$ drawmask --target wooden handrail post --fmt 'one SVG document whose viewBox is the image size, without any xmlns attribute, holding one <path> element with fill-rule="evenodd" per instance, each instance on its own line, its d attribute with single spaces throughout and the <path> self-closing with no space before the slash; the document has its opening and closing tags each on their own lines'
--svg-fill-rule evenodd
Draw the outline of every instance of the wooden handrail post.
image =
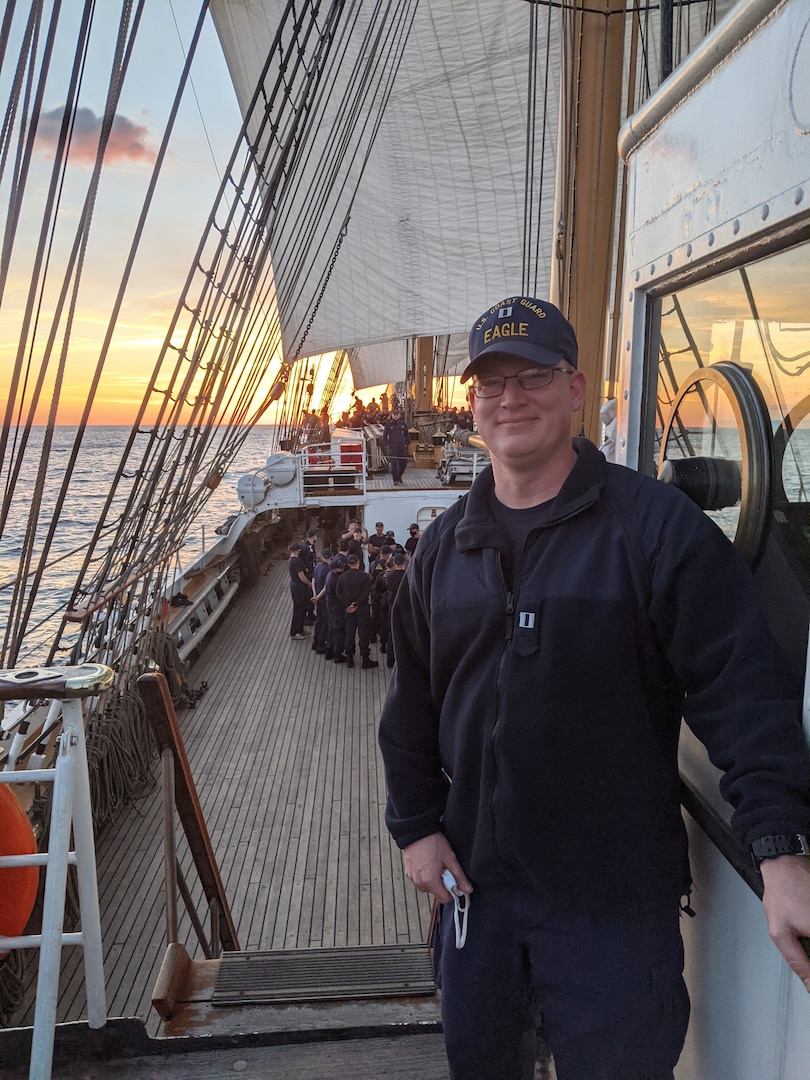
<svg viewBox="0 0 810 1080">
<path fill-rule="evenodd" d="M 159 672 L 149 672 L 140 676 L 137 681 L 161 756 L 166 748 L 172 751 L 174 762 L 175 805 L 209 906 L 218 909 L 218 938 L 223 950 L 240 951 L 237 935 L 196 790 L 174 707 L 165 677 Z"/>
</svg>

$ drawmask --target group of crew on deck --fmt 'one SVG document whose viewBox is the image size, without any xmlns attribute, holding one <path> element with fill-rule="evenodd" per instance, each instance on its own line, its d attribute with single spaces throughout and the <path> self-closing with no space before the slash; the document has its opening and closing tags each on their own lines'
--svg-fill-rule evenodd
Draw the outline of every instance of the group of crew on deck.
<svg viewBox="0 0 810 1080">
<path fill-rule="evenodd" d="M 389 398 L 388 392 L 382 392 L 379 402 L 373 396 L 367 404 L 356 394 L 351 408 L 344 411 L 339 418 L 339 427 L 361 428 L 367 425 L 385 425 L 394 415 L 403 413 L 403 404 L 395 393 Z M 453 407 L 443 408 L 439 407 L 436 411 L 436 418 L 447 422 L 446 428 L 456 427 L 473 431 L 474 424 L 472 414 L 469 409 Z M 318 414 L 312 413 L 312 417 L 317 419 Z"/>
<path fill-rule="evenodd" d="M 352 520 L 339 539 L 336 551 L 328 545 L 318 550 L 319 530 L 311 530 L 303 540 L 295 540 L 290 544 L 288 561 L 293 610 L 290 632 L 291 639 L 301 641 L 312 635 L 312 651 L 335 663 L 353 668 L 358 646 L 363 670 L 377 668 L 379 662 L 371 658 L 371 645 L 377 643 L 389 666 L 394 664 L 393 644 L 390 635 L 390 611 L 411 557 L 419 541 L 420 531 L 416 523 L 409 526 L 409 536 L 404 545 L 398 544 L 392 530 L 386 531 L 383 522 L 377 522 L 373 533 L 368 535 L 357 520 Z"/>
</svg>

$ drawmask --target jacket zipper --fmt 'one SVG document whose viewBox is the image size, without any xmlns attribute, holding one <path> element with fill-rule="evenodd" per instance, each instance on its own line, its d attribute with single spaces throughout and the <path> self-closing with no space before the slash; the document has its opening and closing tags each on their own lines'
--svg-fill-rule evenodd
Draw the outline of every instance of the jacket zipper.
<svg viewBox="0 0 810 1080">
<path fill-rule="evenodd" d="M 574 510 L 568 514 L 534 530 L 526 537 L 523 551 L 514 577 L 513 588 L 508 587 L 505 576 L 500 551 L 496 549 L 496 563 L 505 598 L 505 614 L 506 618 L 505 641 L 498 664 L 496 676 L 496 716 L 490 736 L 490 746 L 493 762 L 493 783 L 490 798 L 490 817 L 493 849 L 497 857 L 501 858 L 497 837 L 495 798 L 499 780 L 498 759 L 495 743 L 500 725 L 500 705 L 502 678 L 507 651 L 512 640 L 514 627 L 514 616 L 516 596 L 525 558 L 525 550 L 531 536 L 540 529 L 564 523 L 588 509 L 591 503 Z"/>
<path fill-rule="evenodd" d="M 499 777 L 498 772 L 498 760 L 495 743 L 500 722 L 500 703 L 502 676 L 507 650 L 513 634 L 514 596 L 512 591 L 507 585 L 503 569 L 500 551 L 496 551 L 496 562 L 499 575 L 505 596 L 505 608 L 506 620 L 505 643 L 499 660 L 496 678 L 496 716 L 490 735 L 490 746 L 493 762 L 493 782 L 490 797 L 490 807 L 492 842 L 496 857 L 501 858 L 497 837 L 495 806 L 495 800 Z"/>
</svg>

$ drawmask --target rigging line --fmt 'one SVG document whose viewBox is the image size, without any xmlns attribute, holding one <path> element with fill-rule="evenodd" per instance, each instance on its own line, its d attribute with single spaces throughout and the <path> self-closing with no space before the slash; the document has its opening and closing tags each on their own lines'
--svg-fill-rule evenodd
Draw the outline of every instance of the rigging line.
<svg viewBox="0 0 810 1080">
<path fill-rule="evenodd" d="M 51 399 L 49 414 L 40 460 L 41 487 L 38 478 L 30 513 L 38 518 L 46 467 L 50 456 L 54 428 L 56 420 L 81 276 L 100 177 L 103 157 L 110 137 L 117 103 L 120 97 L 121 79 L 129 60 L 130 51 L 125 48 L 126 27 L 128 15 L 126 3 L 122 16 L 115 52 L 110 86 L 96 154 L 96 159 L 77 228 L 77 233 L 68 263 L 68 269 L 58 301 L 44 357 L 45 365 L 50 361 L 66 296 L 71 291 L 66 327 L 62 334 L 62 342 Z M 78 448 L 76 445 L 68 465 L 49 527 L 42 545 L 38 569 L 34 576 L 27 603 L 19 611 L 23 633 L 33 606 L 70 482 Z M 76 439 L 80 443 L 86 419 L 96 389 L 92 387 Z M 44 371 L 41 367 L 35 399 L 31 404 L 31 418 L 44 380 Z M 71 275 L 74 279 L 73 290 L 68 289 Z M 75 109 L 71 118 L 71 132 L 75 119 Z M 17 650 L 12 648 L 12 663 Z"/>
<path fill-rule="evenodd" d="M 24 83 L 27 87 L 22 116 L 27 116 L 31 82 L 34 74 L 33 64 L 29 64 L 27 58 L 29 54 L 36 55 L 39 30 L 42 12 L 42 4 L 33 3 L 30 8 L 19 50 L 13 79 L 10 88 L 0 136 L 2 151 L 0 155 L 0 182 L 4 176 L 9 153 L 13 143 L 12 134 L 15 118 L 17 114 L 21 89 Z M 6 10 L 3 29 L 3 56 L 5 55 L 8 34 L 6 24 L 7 20 L 9 30 L 14 8 L 13 2 Z M 12 196 L 17 185 L 15 176 L 11 192 Z M 29 79 L 25 80 L 25 71 L 29 69 Z M 0 58 L 0 69 L 2 69 L 2 58 Z"/>
<path fill-rule="evenodd" d="M 189 76 L 189 83 L 201 123 L 206 142 L 217 177 L 221 181 L 222 177 L 200 103 L 193 78 Z M 187 57 L 185 46 L 182 38 L 174 9 L 173 0 L 169 0 L 169 9 L 183 56 Z M 203 9 L 207 11 L 210 0 L 202 0 Z"/>
<path fill-rule="evenodd" d="M 355 12 L 354 17 L 341 10 L 341 19 L 327 20 L 316 38 L 316 45 L 313 57 L 309 65 L 318 78 L 304 86 L 309 104 L 303 124 L 298 124 L 296 143 L 285 167 L 287 182 L 276 197 L 268 224 L 271 232 L 276 232 L 285 215 L 285 203 L 296 190 L 295 181 L 296 170 L 300 170 L 303 149 L 311 138 L 316 121 L 321 112 L 325 93 L 331 90 L 334 84 L 334 72 L 339 71 L 344 53 L 349 46 L 357 19 L 356 7 L 353 3 L 348 9 Z M 328 141 L 321 155 L 326 164 L 324 174 L 333 167 L 331 163 L 332 152 Z M 306 37 L 297 44 L 297 55 L 301 60 L 305 56 L 312 27 Z M 286 96 L 293 101 L 293 89 L 291 81 L 286 87 Z M 321 189 L 325 182 L 325 175 L 319 175 L 317 183 Z M 341 116 L 341 109 L 339 105 L 335 110 L 337 117 Z M 307 192 L 308 196 L 312 197 L 313 192 Z"/>
<path fill-rule="evenodd" d="M 651 36 L 649 8 L 641 6 L 635 9 L 633 13 L 637 20 L 642 55 L 640 68 L 637 74 L 637 86 L 639 97 L 639 104 L 643 103 L 651 94 L 650 62 L 648 40 Z M 641 14 L 645 15 L 642 25 Z"/>
<path fill-rule="evenodd" d="M 268 253 L 265 245 L 258 248 L 258 263 L 257 267 L 254 267 L 254 272 L 253 276 L 254 280 L 258 280 L 261 272 L 265 272 L 261 269 L 267 264 L 268 258 Z M 272 191 L 273 183 L 278 183 L 278 179 L 274 181 L 272 177 L 270 181 L 271 186 L 271 190 L 267 196 L 266 194 L 266 206 Z M 279 165 L 276 165 L 275 172 L 275 177 L 280 177 L 279 169 Z M 259 221 L 263 220 L 267 215 L 266 211 L 262 211 Z M 242 317 L 242 325 L 244 326 L 246 311 L 246 307 Z M 283 162 L 283 155 L 282 157 L 282 164 Z M 259 235 L 258 231 L 256 234 Z"/>
<path fill-rule="evenodd" d="M 254 289 L 254 309 L 238 338 L 234 335 L 228 335 L 231 339 L 223 349 L 226 347 L 233 353 L 234 363 L 240 362 L 250 363 L 250 356 L 243 351 L 245 347 L 249 350 L 255 349 L 252 339 L 254 335 L 261 332 L 257 329 L 260 319 L 265 320 L 262 309 L 265 299 L 269 304 L 269 298 L 273 288 L 272 275 L 268 270 L 264 287 L 267 294 L 265 298 Z M 278 326 L 277 317 L 272 317 L 272 322 L 274 329 Z M 263 369 L 267 363 L 266 359 L 264 361 L 258 360 Z M 257 342 L 259 346 L 259 356 L 261 357 L 262 348 L 261 344 Z"/>
<path fill-rule="evenodd" d="M 345 155 L 346 132 L 351 131 L 357 110 L 357 83 L 363 81 L 362 66 L 375 16 L 371 16 L 352 63 L 352 71 L 335 110 L 338 122 L 331 126 L 326 144 L 317 151 L 328 163 L 326 168 L 318 167 L 314 199 L 306 168 L 314 149 L 314 143 L 320 133 L 319 120 L 326 108 L 330 108 L 337 82 L 341 74 L 358 19 L 359 7 L 352 5 L 353 16 L 346 20 L 337 45 L 332 47 L 307 120 L 292 171 L 285 189 L 280 192 L 273 227 L 282 233 L 274 247 L 275 257 L 283 265 L 291 264 L 287 277 L 301 273 L 301 256 L 296 261 L 297 271 L 293 269 L 293 261 L 287 258 L 287 248 L 300 253 L 310 243 Z M 307 183 L 307 208 L 303 217 L 293 201 L 305 179 Z M 286 222 L 292 214 L 298 229 L 285 241 L 282 237 Z"/>
<path fill-rule="evenodd" d="M 788 437 L 785 448 L 790 447 L 799 478 L 799 482 L 803 490 L 804 483 L 796 449 L 790 437 L 794 431 L 790 420 L 790 411 L 786 408 L 785 398 L 781 391 L 774 367 L 781 373 L 789 377 L 802 372 L 810 365 L 805 365 L 796 372 L 790 372 L 783 367 L 768 335 L 764 331 L 763 321 L 760 317 L 757 304 L 746 268 L 740 267 L 739 272 L 748 304 L 757 332 L 776 401 L 781 416 L 785 417 L 784 422 Z"/>
<path fill-rule="evenodd" d="M 307 284 L 318 249 L 310 254 L 316 228 L 320 227 L 323 234 L 327 234 L 330 224 L 341 217 L 339 201 L 347 187 L 355 160 L 361 152 L 363 142 L 359 140 L 348 160 L 343 178 L 338 187 L 336 182 L 340 177 L 339 168 L 347 159 L 347 151 L 351 149 L 351 139 L 357 129 L 367 99 L 372 98 L 367 111 L 370 115 L 376 107 L 374 101 L 384 80 L 374 78 L 377 72 L 384 72 L 393 48 L 391 44 L 400 32 L 395 25 L 383 38 L 386 26 L 396 21 L 390 17 L 391 3 L 382 17 L 375 15 L 366 28 L 363 40 L 346 82 L 347 84 L 340 110 L 343 121 L 333 140 L 333 152 L 334 164 L 329 174 L 330 184 L 324 190 L 319 206 L 312 205 L 307 241 L 302 244 L 295 235 L 287 242 L 295 245 L 299 255 L 287 274 L 289 291 L 296 287 L 296 281 Z M 334 208 L 325 226 L 322 220 L 328 197 L 335 190 Z M 369 137 L 369 151 L 373 143 L 379 124 L 378 120 Z M 348 210 L 343 216 L 344 221 L 348 218 L 355 195 L 351 194 Z M 298 287 L 299 299 L 304 287 Z M 379 13 L 381 6 L 378 2 L 375 11 Z M 282 246 L 281 251 L 282 262 L 284 250 Z"/>
<path fill-rule="evenodd" d="M 331 105 L 359 16 L 359 8 L 355 7 L 353 18 L 346 23 L 336 45 L 332 48 L 312 106 L 290 174 L 288 183 L 280 193 L 273 221 L 274 230 L 281 233 L 280 241 L 274 245 L 277 261 L 293 267 L 286 251 L 300 252 L 310 244 L 340 172 L 351 132 L 356 125 L 357 103 L 357 83 L 362 80 L 361 67 L 370 32 L 370 25 L 364 31 L 353 66 L 337 106 Z M 330 125 L 325 146 L 317 148 L 318 164 L 314 184 L 310 183 L 307 168 L 323 126 L 320 121 L 325 111 L 333 108 L 338 121 Z M 302 216 L 295 199 L 306 181 L 306 207 Z M 297 230 L 286 241 L 282 239 L 286 224 L 292 215 Z"/>
<path fill-rule="evenodd" d="M 316 86 L 320 65 L 328 56 L 333 38 L 330 25 L 330 32 L 320 34 L 311 69 L 304 67 L 305 76 L 299 102 L 294 106 L 288 132 L 279 148 L 279 155 L 267 183 L 266 203 L 263 207 L 259 223 L 263 228 L 269 224 L 273 205 L 284 178 L 284 173 L 289 160 L 295 149 L 302 118 L 311 99 L 312 88 Z M 296 59 L 296 67 L 303 63 L 303 53 Z M 330 15 L 336 10 L 333 4 Z"/>
<path fill-rule="evenodd" d="M 350 214 L 381 125 L 383 116 L 388 103 L 415 17 L 417 7 L 413 6 L 408 20 L 407 15 L 408 1 L 400 5 L 404 29 L 399 32 L 396 57 L 388 78 L 387 86 L 381 89 L 377 88 L 374 93 L 376 99 L 378 91 L 382 93 L 382 103 L 372 102 L 372 110 L 377 110 L 366 150 L 359 168 L 358 176 L 351 195 L 347 212 L 344 218 L 344 230 L 347 226 Z M 324 278 L 322 274 L 321 280 L 325 291 L 333 265 L 331 261 Z M 299 346 L 299 352 L 309 330 L 308 326 Z M 359 146 L 352 156 L 352 164 L 360 151 Z M 347 177 L 343 187 L 349 182 Z M 336 252 L 333 259 L 337 257 Z"/>
<path fill-rule="evenodd" d="M 0 27 L 0 70 L 2 67 L 9 39 L 16 5 L 16 0 L 7 0 L 7 3 L 3 19 L 2 27 Z"/>
<path fill-rule="evenodd" d="M 262 223 L 270 227 L 276 201 L 280 196 L 288 170 L 292 166 L 307 125 L 302 128 L 302 119 L 306 118 L 306 110 L 310 107 L 313 93 L 317 88 L 323 67 L 328 61 L 335 41 L 334 26 L 330 24 L 327 31 L 323 32 L 318 40 L 310 70 L 306 74 L 303 87 L 299 94 L 299 100 L 293 109 L 293 119 L 277 160 L 274 165 L 263 215 Z"/>
<path fill-rule="evenodd" d="M 68 289 L 69 274 L 78 250 L 83 250 L 79 245 L 79 239 L 82 235 L 82 229 L 86 229 L 87 208 L 91 201 L 89 197 L 85 205 L 85 211 L 80 219 L 79 233 L 75 243 L 59 302 L 56 315 L 52 323 L 52 330 L 36 382 L 29 406 L 29 415 L 22 441 L 23 450 L 34 418 L 35 410 L 41 394 L 45 378 L 46 369 L 51 357 L 58 326 L 58 320 Z M 56 219 L 54 215 L 47 250 L 48 254 L 44 264 L 44 271 L 41 276 L 40 300 L 36 308 L 37 313 L 34 322 L 34 333 L 31 338 L 31 350 L 33 350 L 37 324 L 38 325 L 47 274 L 50 263 L 52 249 L 56 226 Z M 69 331 L 63 335 L 62 359 L 58 365 L 56 382 L 52 395 L 51 413 L 54 413 L 55 405 L 58 401 L 64 363 L 65 352 L 69 335 Z M 61 174 L 58 185 L 59 197 L 56 201 L 57 208 L 61 201 L 61 194 L 67 168 L 67 156 L 62 156 L 62 163 Z M 70 116 L 69 132 L 72 133 L 75 115 L 69 98 L 65 108 L 65 116 Z M 43 444 L 40 469 L 44 468 L 50 449 L 49 445 Z M 85 49 L 81 53 L 81 62 L 80 67 L 82 75 L 77 82 L 81 85 L 86 58 L 86 38 Z M 15 488 L 21 459 L 18 462 L 17 474 L 12 477 L 11 489 Z M 42 229 L 43 241 L 47 223 L 47 218 Z M 70 145 L 71 135 L 67 135 L 66 146 Z M 31 294 L 33 293 L 36 282 L 32 282 Z M 77 50 L 77 60 L 79 55 L 79 50 Z M 72 324 L 72 314 L 69 322 Z"/>
<path fill-rule="evenodd" d="M 620 172 L 620 182 L 619 216 L 617 232 L 616 265 L 619 269 L 615 275 L 613 297 L 613 318 L 609 337 L 606 370 L 606 386 L 605 399 L 610 400 L 616 396 L 618 379 L 620 314 L 622 303 L 623 283 L 621 269 L 624 265 L 628 194 L 627 173 L 621 160 L 618 165 Z M 630 45 L 627 69 L 626 95 L 627 99 L 625 115 L 630 116 L 635 110 L 635 94 L 636 74 L 638 63 L 638 43 L 639 35 L 637 18 L 633 17 L 630 21 Z"/>
<path fill-rule="evenodd" d="M 794 363 L 810 355 L 810 351 L 804 351 L 793 357 L 789 357 L 776 349 L 771 338 L 767 325 L 766 320 L 761 319 L 746 268 L 740 266 L 739 271 L 745 293 L 755 324 L 765 360 L 771 357 L 782 374 L 792 378 L 802 373 L 810 366 L 810 362 L 801 366 L 796 370 L 790 370 L 782 364 L 791 359 Z M 784 402 L 779 403 L 784 414 Z"/>
<path fill-rule="evenodd" d="M 540 173 L 538 199 L 538 225 L 535 246 L 534 271 L 531 293 L 536 296 L 539 281 L 541 244 L 543 233 L 541 229 L 543 202 L 545 187 L 546 148 L 548 134 L 549 106 L 549 93 L 551 77 L 552 12 L 549 7 L 546 26 L 545 71 L 543 97 L 543 114 L 541 128 Z"/>
<path fill-rule="evenodd" d="M 300 33 L 303 17 L 296 26 L 297 34 L 290 41 L 287 52 L 279 55 L 279 76 L 284 75 L 280 106 L 277 115 L 272 124 L 273 131 L 278 133 L 284 124 L 285 105 L 289 104 L 292 111 L 292 123 L 301 133 L 295 132 L 297 141 L 284 164 L 285 177 L 289 175 L 291 168 L 288 163 L 293 162 L 299 153 L 298 143 L 304 137 L 312 122 L 307 122 L 302 126 L 296 112 L 295 97 L 303 91 L 293 89 L 299 70 L 303 70 L 304 77 L 303 93 L 308 101 L 312 89 L 320 85 L 329 69 L 335 65 L 335 35 L 339 34 L 343 18 L 342 9 L 338 20 L 327 18 L 323 29 L 318 29 L 317 9 L 313 14 L 304 36 Z M 267 226 L 270 233 L 275 232 L 278 213 L 275 195 L 267 217 Z M 315 32 L 315 46 L 312 58 L 308 62 L 306 58 L 309 40 Z M 276 141 L 279 151 L 284 149 L 285 140 L 277 136 Z M 291 53 L 295 60 L 291 73 L 287 70 Z M 266 160 L 272 159 L 272 147 L 268 145 Z M 318 106 L 309 105 L 308 110 L 312 114 Z M 275 101 L 275 96 L 268 107 L 268 116 Z"/>
<path fill-rule="evenodd" d="M 125 454 L 131 449 L 134 434 L 140 427 L 146 408 L 150 401 L 162 363 L 165 352 L 178 319 L 180 308 L 179 304 L 170 328 L 149 386 L 148 387 L 135 422 Z M 232 183 L 231 177 L 235 161 L 241 147 L 246 141 L 248 118 L 246 118 L 243 123 L 237 143 L 232 154 L 225 180 L 221 183 L 218 201 L 222 201 L 226 184 Z M 199 245 L 193 266 L 199 265 L 200 257 L 210 229 L 211 222 L 209 220 L 209 227 Z M 282 18 L 278 34 L 282 32 L 291 8 L 289 3 Z M 189 286 L 194 274 L 194 269 L 191 270 L 187 279 L 184 295 L 187 294 Z M 259 95 L 258 86 L 250 106 L 254 107 Z M 235 210 L 232 209 L 228 215 L 231 219 Z"/>
<path fill-rule="evenodd" d="M 21 121 L 21 131 L 4 232 L 2 254 L 0 258 L 0 303 L 3 299 L 10 260 L 19 220 L 20 210 L 32 154 L 36 125 L 30 125 L 25 139 L 25 120 L 29 113 L 26 108 Z M 26 107 L 30 101 L 31 87 L 36 78 L 35 61 L 40 36 L 42 17 L 42 0 L 38 0 L 32 5 L 21 46 L 4 129 L 4 143 L 11 138 L 12 117 L 16 114 L 22 81 L 26 83 Z M 38 118 L 52 54 L 60 5 L 60 0 L 56 0 L 52 11 L 50 29 L 47 37 L 38 80 L 33 115 Z M 29 78 L 23 79 L 27 68 Z"/>
<path fill-rule="evenodd" d="M 277 32 L 255 90 L 253 102 L 249 111 L 251 118 L 258 116 L 258 126 L 254 148 L 261 145 L 266 129 L 271 129 L 260 159 L 256 159 L 257 170 L 264 176 L 268 161 L 272 160 L 275 146 L 281 152 L 287 136 L 282 134 L 282 130 L 286 131 L 290 123 L 285 118 L 285 104 L 292 103 L 290 84 L 301 68 L 307 76 L 305 56 L 306 45 L 317 24 L 318 5 L 313 9 L 312 4 L 308 3 L 298 19 L 294 20 L 289 42 L 284 44 L 283 25 Z M 339 17 L 344 3 L 332 3 L 327 18 L 327 24 Z M 279 65 L 269 96 L 266 85 L 277 56 Z M 302 39 L 301 31 L 304 21 L 305 10 L 311 12 L 309 25 Z M 268 219 L 260 214 L 256 224 L 266 224 Z M 292 122 L 296 120 L 295 108 L 292 108 Z M 291 7 L 289 2 L 284 15 L 289 15 Z M 319 32 L 315 42 L 322 40 L 323 33 Z M 259 97 L 264 103 L 262 107 L 258 106 Z M 281 102 L 276 109 L 277 98 Z M 292 61 L 292 71 L 288 70 Z"/>
<path fill-rule="evenodd" d="M 204 9 L 200 15 L 195 31 L 192 44 L 175 97 L 170 116 L 157 158 L 146 201 L 142 211 L 126 270 L 126 276 L 116 300 L 114 315 L 117 319 L 131 268 L 157 181 L 157 173 L 164 159 L 169 139 L 177 113 L 188 73 L 195 54 L 204 16 Z M 163 348 L 141 404 L 122 457 L 122 461 L 102 512 L 101 521 L 105 519 L 113 497 L 120 481 L 123 464 L 132 448 L 136 432 L 140 427 L 152 394 L 167 346 L 178 320 L 180 307 L 178 306 L 167 333 Z M 196 255 L 187 279 L 184 294 L 188 291 L 189 285 L 199 260 L 208 234 L 208 230 L 198 246 Z M 245 130 L 244 124 L 229 163 L 229 172 L 235 161 Z M 108 348 L 114 326 L 111 326 L 105 339 L 105 355 Z M 223 180 L 220 185 L 220 198 L 228 180 Z M 98 529 L 91 543 L 97 543 Z M 137 484 L 132 490 L 136 495 Z M 131 504 L 131 498 L 124 514 Z M 85 566 L 80 573 L 85 573 Z"/>
<path fill-rule="evenodd" d="M 259 386 L 271 362 L 271 358 L 265 348 L 264 353 L 260 352 L 251 365 L 249 374 L 238 393 L 234 390 L 224 407 L 225 411 L 231 418 L 232 422 L 243 423 L 252 399 L 258 391 Z"/>
<path fill-rule="evenodd" d="M 32 5 L 19 55 L 19 59 L 4 122 L 3 141 L 3 160 L 0 174 L 4 173 L 7 153 L 11 146 L 11 133 L 19 99 L 20 87 L 24 79 L 25 70 L 29 67 L 29 78 L 26 82 L 26 90 L 23 111 L 23 119 L 27 116 L 30 103 L 31 83 L 34 72 L 33 62 L 29 65 L 26 59 L 30 51 L 35 58 L 39 36 L 39 22 L 35 23 L 38 31 L 34 34 L 34 17 L 36 5 Z M 22 411 L 22 403 L 18 411 L 17 423 L 13 425 L 13 438 L 10 454 L 6 454 L 6 438 L 10 427 L 10 414 L 17 389 L 12 380 L 7 407 L 6 422 L 0 435 L 0 461 L 9 460 L 9 469 L 7 474 L 3 504 L 11 497 L 11 490 L 15 483 L 13 463 L 16 459 L 18 438 L 20 437 L 19 422 Z M 2 262 L 6 263 L 5 253 L 7 248 L 7 235 L 11 214 L 10 210 L 4 233 Z M 12 192 L 19 189 L 18 181 L 20 166 L 18 159 L 14 172 L 14 179 L 11 186 Z M 24 400 L 27 384 L 27 375 L 19 398 Z M 3 531 L 3 515 L 0 507 L 0 536 Z M 22 150 L 24 139 L 19 139 L 18 155 Z M 41 18 L 41 5 L 37 13 Z"/>
<path fill-rule="evenodd" d="M 560 265 L 559 281 L 560 307 L 564 312 L 567 308 L 570 300 L 571 268 L 571 256 L 575 223 L 573 219 L 574 213 L 572 201 L 576 183 L 576 167 L 578 132 L 578 90 L 581 78 L 582 48 L 582 31 L 581 20 L 575 20 L 573 8 L 566 7 L 562 23 L 563 52 L 571 71 L 566 98 L 564 148 L 565 175 L 562 184 L 563 193 L 561 219 L 558 225 L 558 243 L 557 258 Z M 575 41 L 577 25 L 579 25 L 579 39 Z"/>
<path fill-rule="evenodd" d="M 524 295 L 530 293 L 529 276 L 529 266 L 532 243 L 531 235 L 533 219 L 533 195 L 536 107 L 537 52 L 538 17 L 539 13 L 535 5 L 530 5 L 529 14 L 528 68 L 527 87 L 527 117 L 525 151 L 524 190 L 523 248 L 521 290 Z"/>
<path fill-rule="evenodd" d="M 116 477 L 113 483 L 102 518 L 99 523 L 105 521 L 111 499 L 116 493 L 123 469 L 123 462 L 129 454 L 134 440 L 134 434 L 132 431 L 122 458 L 122 463 L 119 468 L 119 472 Z M 161 160 L 167 143 L 168 135 L 171 131 L 171 124 L 173 123 L 179 103 L 179 96 L 183 87 L 182 83 L 178 92 L 178 96 L 175 101 L 175 106 L 172 113 L 172 118 L 170 121 L 170 130 L 167 131 L 164 137 L 164 143 L 162 147 L 160 156 Z M 137 431 L 141 419 L 143 419 L 143 406 L 141 406 L 140 413 L 136 422 L 136 426 L 134 430 Z M 199 37 L 200 22 L 198 26 L 198 31 L 195 35 L 194 40 L 194 49 Z M 188 58 L 187 69 L 191 62 L 193 55 L 193 51 Z M 80 579 L 86 569 L 86 562 L 80 574 Z M 95 545 L 97 538 L 97 531 L 93 541 Z M 133 489 L 136 495 L 137 489 L 137 484 Z M 123 294 L 123 285 L 122 290 L 119 299 L 121 299 Z M 134 258 L 134 250 L 131 254 L 131 258 Z M 159 167 L 160 161 L 156 163 L 156 167 Z M 141 226 L 143 226 L 143 218 L 141 218 Z M 139 229 L 136 241 L 139 239 Z"/>
<path fill-rule="evenodd" d="M 42 496 L 45 468 L 49 457 L 52 432 L 49 425 L 41 448 L 39 469 L 29 510 L 29 515 L 20 558 L 21 574 L 18 587 L 14 592 L 4 633 L 2 655 L 6 655 L 6 648 L 13 634 L 13 628 L 19 625 L 25 592 L 25 584 L 33 555 L 33 548 Z M 20 453 L 9 476 L 10 481 L 0 514 L 0 533 L 4 529 L 22 463 L 22 458 L 33 421 L 34 408 L 44 379 L 44 367 L 41 366 L 34 397 L 20 443 Z M 52 171 L 49 200 L 57 189 L 61 191 L 61 180 L 57 185 L 57 177 L 60 172 L 60 161 L 64 163 L 65 147 L 69 144 L 66 108 L 60 133 L 59 144 Z M 79 71 L 83 71 L 84 50 L 77 50 L 71 73 L 71 88 L 74 92 L 80 82 Z M 30 323 L 36 289 L 36 277 L 33 277 L 29 291 L 25 314 L 26 323 Z M 47 216 L 41 229 L 36 258 L 41 266 L 46 246 Z M 15 379 L 22 363 L 25 332 L 24 330 L 18 345 L 15 367 Z M 29 129 L 26 152 L 30 156 L 36 124 Z M 86 50 L 88 19 L 83 19 L 84 45 Z M 6 428 L 0 441 L 0 454 L 2 452 Z M 12 393 L 9 394 L 9 408 L 12 408 Z M 43 59 L 43 72 L 49 66 Z M 45 76 L 41 74 L 41 87 Z M 50 254 L 50 243 L 46 247 Z M 85 17 L 88 12 L 85 6 Z"/>
<path fill-rule="evenodd" d="M 83 543 L 72 550 L 53 559 L 49 564 L 47 569 L 51 569 L 60 563 L 78 554 L 86 548 L 86 543 Z M 13 587 L 19 575 L 15 575 L 15 577 L 4 582 L 0 582 L 0 593 Z"/>
<path fill-rule="evenodd" d="M 24 153 L 17 167 L 3 240 L 3 250 L 0 259 L 0 305 L 3 300 L 15 236 L 20 215 L 25 184 L 33 154 L 36 124 L 32 124 L 24 141 Z M 4 422 L 0 431 L 0 461 L 5 459 L 8 435 L 13 423 L 14 406 L 24 363 L 24 353 L 22 339 L 16 355 L 8 393 Z M 55 0 L 51 23 L 44 50 L 37 91 L 34 98 L 33 115 L 39 117 L 45 90 L 45 84 L 52 57 L 60 0 Z M 47 216 L 52 210 L 59 159 L 64 150 L 66 127 L 63 121 L 53 167 L 52 176 L 44 211 Z M 34 282 L 40 271 L 43 254 L 44 239 L 41 235 L 32 269 L 32 285 L 29 291 L 24 317 L 24 328 L 30 320 L 34 294 Z M 0 510 L 0 535 L 2 535 L 8 514 L 7 495 Z M 77 66 L 74 62 L 71 78 L 71 88 L 77 76 Z"/>
</svg>

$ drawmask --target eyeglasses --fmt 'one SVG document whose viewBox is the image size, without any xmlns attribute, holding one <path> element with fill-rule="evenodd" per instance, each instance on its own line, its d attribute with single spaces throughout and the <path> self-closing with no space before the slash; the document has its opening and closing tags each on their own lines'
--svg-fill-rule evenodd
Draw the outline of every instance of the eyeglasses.
<svg viewBox="0 0 810 1080">
<path fill-rule="evenodd" d="M 500 396 L 504 393 L 506 383 L 508 379 L 516 379 L 519 385 L 523 390 L 530 391 L 539 389 L 551 383 L 555 372 L 566 374 L 574 374 L 573 369 L 543 366 L 539 365 L 510 376 L 493 375 L 474 379 L 471 386 L 472 392 L 477 398 L 494 398 Z"/>
</svg>

